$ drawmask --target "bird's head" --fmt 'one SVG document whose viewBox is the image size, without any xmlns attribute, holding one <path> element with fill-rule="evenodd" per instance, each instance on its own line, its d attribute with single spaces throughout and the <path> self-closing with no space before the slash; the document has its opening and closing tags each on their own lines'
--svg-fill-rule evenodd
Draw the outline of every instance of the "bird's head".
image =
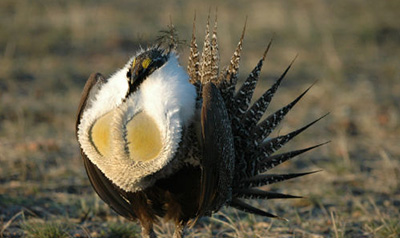
<svg viewBox="0 0 400 238">
<path fill-rule="evenodd" d="M 126 74 L 127 79 L 129 84 L 129 93 L 132 93 L 136 91 L 142 82 L 156 70 L 161 67 L 167 62 L 169 58 L 169 54 L 165 54 L 163 49 L 156 48 L 152 49 L 144 52 L 136 56 L 133 60 Z"/>
<path fill-rule="evenodd" d="M 78 139 L 85 154 L 111 181 L 126 191 L 135 191 L 143 189 L 153 182 L 147 179 L 163 168 L 174 159 L 179 146 L 184 128 L 189 124 L 195 110 L 195 103 L 196 93 L 193 85 L 189 83 L 188 76 L 179 64 L 175 53 L 167 52 L 159 48 L 155 47 L 141 52 L 134 57 L 120 70 L 105 81 L 95 92 L 91 92 L 86 100 L 89 101 L 88 106 L 84 109 L 78 129 Z"/>
</svg>

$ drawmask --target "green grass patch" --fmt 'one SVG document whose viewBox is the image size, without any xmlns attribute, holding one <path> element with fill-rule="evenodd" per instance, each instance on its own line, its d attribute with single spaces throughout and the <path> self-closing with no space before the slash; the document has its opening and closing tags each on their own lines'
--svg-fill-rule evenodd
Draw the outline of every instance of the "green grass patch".
<svg viewBox="0 0 400 238">
<path fill-rule="evenodd" d="M 111 223 L 107 224 L 107 228 L 106 230 L 101 232 L 101 236 L 107 238 L 136 238 L 140 237 L 140 233 L 141 231 L 139 226 L 133 223 L 122 223 L 116 222 L 118 223 Z"/>
<path fill-rule="evenodd" d="M 27 238 L 65 238 L 69 237 L 68 230 L 69 226 L 67 224 L 59 222 L 46 221 L 48 222 L 42 221 L 26 221 L 21 224 L 21 227 L 25 234 Z"/>
</svg>

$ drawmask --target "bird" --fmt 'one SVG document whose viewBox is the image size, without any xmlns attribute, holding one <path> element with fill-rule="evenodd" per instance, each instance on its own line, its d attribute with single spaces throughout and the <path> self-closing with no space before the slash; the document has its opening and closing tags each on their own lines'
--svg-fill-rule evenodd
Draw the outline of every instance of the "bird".
<svg viewBox="0 0 400 238">
<path fill-rule="evenodd" d="M 243 83 L 239 85 L 239 67 L 246 26 L 245 22 L 239 41 L 227 67 L 220 67 L 216 17 L 212 27 L 208 15 L 204 44 L 201 53 L 197 45 L 195 19 L 190 44 L 190 52 L 187 69 L 180 66 L 175 40 L 166 46 L 159 43 L 141 50 L 114 74 L 107 78 L 100 73 L 92 73 L 84 86 L 78 109 L 76 121 L 76 135 L 80 148 L 84 166 L 92 186 L 101 199 L 120 215 L 131 221 L 140 221 L 142 237 L 157 237 L 152 226 L 161 220 L 173 222 L 175 226 L 174 237 L 179 238 L 202 217 L 218 212 L 224 206 L 265 217 L 284 219 L 279 216 L 251 205 L 247 199 L 287 199 L 300 197 L 265 190 L 263 186 L 307 175 L 318 171 L 282 174 L 269 174 L 269 170 L 290 159 L 325 144 L 319 144 L 297 150 L 275 153 L 296 136 L 322 119 L 325 115 L 288 134 L 272 137 L 271 133 L 304 95 L 309 91 L 309 87 L 291 102 L 263 119 L 266 110 L 284 78 L 293 64 L 293 60 L 271 87 L 252 103 L 252 99 L 264 61 L 271 46 L 272 40 L 268 44 L 261 58 Z"/>
</svg>

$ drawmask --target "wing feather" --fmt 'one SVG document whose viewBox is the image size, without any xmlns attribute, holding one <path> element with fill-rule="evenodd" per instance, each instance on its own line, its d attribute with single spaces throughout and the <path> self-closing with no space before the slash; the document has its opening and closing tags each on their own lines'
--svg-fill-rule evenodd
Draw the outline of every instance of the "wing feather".
<svg viewBox="0 0 400 238">
<path fill-rule="evenodd" d="M 201 184 L 199 208 L 198 213 L 200 216 L 217 210 L 225 203 L 231 199 L 232 187 L 234 157 L 233 138 L 229 118 L 221 95 L 218 89 L 212 82 L 207 82 L 203 88 L 203 104 L 201 114 L 203 154 L 201 164 L 202 171 L 201 178 Z"/>
<path fill-rule="evenodd" d="M 90 181 L 94 189 L 101 199 L 105 202 L 115 211 L 122 216 L 130 220 L 135 220 L 137 216 L 135 214 L 132 210 L 132 206 L 131 205 L 122 194 L 120 189 L 109 180 L 88 158 L 85 153 L 81 150 L 82 157 L 86 171 L 88 175 Z M 92 73 L 86 83 L 83 91 L 79 105 L 78 110 L 76 121 L 76 135 L 77 135 L 82 115 L 86 108 L 90 107 L 90 100 L 101 87 L 105 80 L 103 76 L 99 73 Z"/>
</svg>

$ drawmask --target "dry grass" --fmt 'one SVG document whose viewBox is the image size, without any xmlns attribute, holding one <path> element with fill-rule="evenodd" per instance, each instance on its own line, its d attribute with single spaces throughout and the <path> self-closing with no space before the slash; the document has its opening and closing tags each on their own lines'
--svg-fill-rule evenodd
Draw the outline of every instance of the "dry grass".
<svg viewBox="0 0 400 238">
<path fill-rule="evenodd" d="M 274 42 L 262 75 L 263 79 L 258 94 L 273 82 L 295 55 L 299 56 L 273 103 L 269 113 L 289 102 L 312 83 L 317 81 L 310 92 L 289 115 L 277 133 L 282 134 L 300 126 L 329 111 L 328 117 L 294 140 L 287 148 L 299 148 L 330 140 L 330 144 L 293 160 L 275 171 L 303 171 L 323 169 L 322 172 L 297 180 L 276 185 L 271 189 L 303 195 L 307 198 L 288 201 L 259 202 L 259 205 L 289 219 L 289 222 L 265 219 L 226 209 L 210 218 L 204 218 L 189 232 L 188 237 L 399 237 L 400 233 L 400 110 L 400 29 L 398 23 L 399 1 L 302 1 L 222 1 L 201 3 L 194 1 L 177 1 L 160 4 L 154 0 L 143 1 L 135 4 L 128 1 L 17 1 L 5 0 L 0 3 L 0 237 L 40 236 L 53 237 L 58 234 L 67 237 L 134 237 L 139 228 L 136 224 L 127 224 L 106 206 L 94 193 L 85 174 L 74 135 L 74 117 L 83 84 L 91 72 L 99 71 L 108 76 L 124 63 L 139 46 L 145 46 L 152 41 L 171 18 L 183 39 L 189 40 L 193 13 L 197 12 L 198 39 L 201 39 L 209 7 L 218 5 L 219 31 L 222 63 L 227 63 L 247 15 L 248 25 L 241 70 L 242 78 L 255 65 L 269 39 L 274 35 Z M 160 224 L 156 231 L 169 238 L 173 231 L 171 224 Z M 182 47 L 182 63 L 186 64 L 187 48 Z"/>
</svg>

